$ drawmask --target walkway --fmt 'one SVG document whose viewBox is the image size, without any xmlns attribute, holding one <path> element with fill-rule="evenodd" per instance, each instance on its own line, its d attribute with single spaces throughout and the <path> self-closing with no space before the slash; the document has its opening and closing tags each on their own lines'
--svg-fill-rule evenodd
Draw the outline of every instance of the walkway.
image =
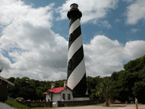
<svg viewBox="0 0 145 109">
<path fill-rule="evenodd" d="M 1 102 L 0 103 L 0 109 L 15 109 L 17 108 L 12 107 L 9 105 L 5 103 Z"/>
<path fill-rule="evenodd" d="M 84 106 L 78 107 L 80 106 L 76 107 L 64 107 L 54 108 L 57 109 L 136 109 L 135 106 L 135 104 L 126 104 L 128 105 L 124 104 L 112 104 L 108 107 L 106 107 L 99 105 L 101 106 Z M 139 107 L 138 109 L 145 109 L 145 105 L 139 104 L 138 108 Z"/>
</svg>

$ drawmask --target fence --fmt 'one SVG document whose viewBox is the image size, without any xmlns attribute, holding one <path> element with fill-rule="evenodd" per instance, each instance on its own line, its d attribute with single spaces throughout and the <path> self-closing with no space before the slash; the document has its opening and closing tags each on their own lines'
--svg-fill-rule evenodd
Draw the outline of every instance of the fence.
<svg viewBox="0 0 145 109">
<path fill-rule="evenodd" d="M 84 101 L 58 101 L 57 105 L 58 103 L 58 107 L 67 106 L 72 106 L 85 105 L 91 105 L 100 103 L 104 103 L 106 101 L 104 100 L 88 100 Z"/>
<path fill-rule="evenodd" d="M 29 102 L 17 101 L 20 103 L 26 105 L 30 107 L 52 107 L 52 101 L 44 102 L 37 102 L 27 101 Z"/>
</svg>

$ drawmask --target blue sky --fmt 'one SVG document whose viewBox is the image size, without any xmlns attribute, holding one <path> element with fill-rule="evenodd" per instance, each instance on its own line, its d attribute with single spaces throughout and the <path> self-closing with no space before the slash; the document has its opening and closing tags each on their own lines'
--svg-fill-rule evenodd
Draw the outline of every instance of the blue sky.
<svg viewBox="0 0 145 109">
<path fill-rule="evenodd" d="M 6 78 L 11 77 L 22 77 L 27 76 L 30 78 L 41 80 L 55 80 L 66 79 L 67 75 L 67 63 L 68 41 L 69 21 L 67 17 L 67 12 L 69 11 L 71 3 L 76 3 L 79 5 L 79 9 L 83 15 L 81 19 L 81 23 L 82 35 L 84 46 L 85 63 L 87 76 L 99 76 L 103 77 L 106 76 L 110 76 L 114 71 L 118 71 L 123 70 L 123 65 L 132 60 L 140 57 L 145 55 L 145 39 L 144 35 L 145 33 L 144 29 L 145 25 L 145 0 L 90 0 L 89 2 L 86 0 L 32 0 L 5 0 L 0 2 L 0 67 L 3 66 L 4 67 L 3 71 L 0 75 Z"/>
</svg>

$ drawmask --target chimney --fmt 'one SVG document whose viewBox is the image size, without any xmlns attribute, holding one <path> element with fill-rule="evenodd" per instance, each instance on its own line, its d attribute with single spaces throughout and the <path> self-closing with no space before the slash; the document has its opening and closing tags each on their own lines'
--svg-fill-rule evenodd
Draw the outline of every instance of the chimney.
<svg viewBox="0 0 145 109">
<path fill-rule="evenodd" d="M 52 83 L 51 86 L 51 88 L 55 88 L 55 83 Z"/>
<path fill-rule="evenodd" d="M 67 85 L 67 81 L 64 81 L 64 87 L 68 86 Z"/>
</svg>

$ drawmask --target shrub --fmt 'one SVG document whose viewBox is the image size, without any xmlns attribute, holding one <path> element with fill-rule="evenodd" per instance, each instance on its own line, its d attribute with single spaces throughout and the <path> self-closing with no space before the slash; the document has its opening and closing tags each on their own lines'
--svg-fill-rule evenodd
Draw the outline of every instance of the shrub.
<svg viewBox="0 0 145 109">
<path fill-rule="evenodd" d="M 25 99 L 21 97 L 17 97 L 16 100 L 23 100 Z"/>
</svg>

